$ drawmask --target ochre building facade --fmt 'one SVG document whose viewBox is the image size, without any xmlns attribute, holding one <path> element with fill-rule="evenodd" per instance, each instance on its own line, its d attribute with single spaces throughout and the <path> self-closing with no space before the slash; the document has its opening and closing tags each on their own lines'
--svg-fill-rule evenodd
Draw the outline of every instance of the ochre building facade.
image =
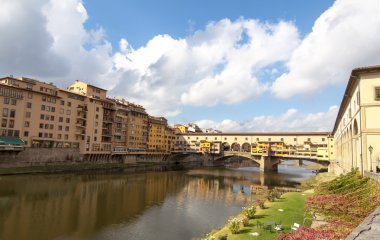
<svg viewBox="0 0 380 240">
<path fill-rule="evenodd" d="M 88 160 L 99 159 L 116 158 L 128 154 L 167 154 L 171 151 L 173 134 L 172 129 L 168 127 L 166 119 L 162 120 L 159 128 L 164 130 L 163 139 L 159 139 L 160 146 L 156 148 L 154 152 L 148 147 L 149 135 L 149 126 L 157 126 L 149 123 L 149 116 L 143 107 L 129 102 L 123 99 L 115 99 L 107 97 L 107 90 L 80 81 L 76 81 L 66 89 L 61 89 L 50 83 L 46 83 L 32 79 L 22 78 L 5 77 L 0 80 L 0 111 L 1 115 L 0 138 L 5 139 L 19 138 L 23 140 L 26 147 L 45 148 L 79 148 L 83 158 Z M 152 139 L 157 138 L 158 133 L 154 129 L 154 135 Z"/>
</svg>

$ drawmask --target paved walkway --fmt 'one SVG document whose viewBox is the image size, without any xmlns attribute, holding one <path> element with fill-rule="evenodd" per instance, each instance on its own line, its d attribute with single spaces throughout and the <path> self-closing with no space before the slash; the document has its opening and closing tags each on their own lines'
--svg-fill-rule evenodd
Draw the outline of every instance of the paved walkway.
<svg viewBox="0 0 380 240">
<path fill-rule="evenodd" d="M 376 239 L 380 239 L 380 207 L 378 207 L 356 228 L 353 231 L 346 239 L 347 240 L 353 240 Z"/>
</svg>

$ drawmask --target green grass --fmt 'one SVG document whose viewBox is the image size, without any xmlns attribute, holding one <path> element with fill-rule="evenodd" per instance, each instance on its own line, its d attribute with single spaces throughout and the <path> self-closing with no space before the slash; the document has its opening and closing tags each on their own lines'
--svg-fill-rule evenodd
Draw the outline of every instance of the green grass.
<svg viewBox="0 0 380 240">
<path fill-rule="evenodd" d="M 241 230 L 239 234 L 231 234 L 226 225 L 219 231 L 212 235 L 217 239 L 219 239 L 216 237 L 228 234 L 228 239 L 236 240 L 255 239 L 274 239 L 276 234 L 275 230 L 272 230 L 272 232 L 266 231 L 261 228 L 257 227 L 257 220 L 265 225 L 267 222 L 272 221 L 277 223 L 281 222 L 284 232 L 290 231 L 291 224 L 296 223 L 303 225 L 304 221 L 304 209 L 305 201 L 307 197 L 312 195 L 311 191 L 301 193 L 299 192 L 292 192 L 286 193 L 279 199 L 274 202 L 266 202 L 266 209 L 258 209 L 257 213 L 255 218 L 250 220 L 249 225 L 245 227 Z M 253 232 L 258 232 L 261 236 L 256 237 L 249 234 Z M 279 209 L 283 209 L 283 212 L 277 210 Z M 241 218 L 241 215 L 237 216 Z"/>
</svg>

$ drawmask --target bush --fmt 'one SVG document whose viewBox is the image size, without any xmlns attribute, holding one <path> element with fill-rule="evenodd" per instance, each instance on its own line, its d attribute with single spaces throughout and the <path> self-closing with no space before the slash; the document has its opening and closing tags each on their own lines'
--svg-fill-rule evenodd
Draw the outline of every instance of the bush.
<svg viewBox="0 0 380 240">
<path fill-rule="evenodd" d="M 264 209 L 265 207 L 265 201 L 262 199 L 257 199 L 256 201 L 258 205 L 261 209 Z"/>
<path fill-rule="evenodd" d="M 225 234 L 218 236 L 218 238 L 216 239 L 221 240 L 227 240 L 227 234 Z"/>
<path fill-rule="evenodd" d="M 254 216 L 256 212 L 256 205 L 252 205 L 248 207 L 244 207 L 243 210 L 243 215 L 249 218 L 250 219 L 254 218 Z"/>
<path fill-rule="evenodd" d="M 228 221 L 228 227 L 232 234 L 238 234 L 241 229 L 241 224 L 242 224 L 240 220 L 236 218 L 234 218 Z"/>
<path fill-rule="evenodd" d="M 248 226 L 249 222 L 249 218 L 246 216 L 244 216 L 241 220 L 241 221 L 243 225 L 244 226 Z"/>
</svg>

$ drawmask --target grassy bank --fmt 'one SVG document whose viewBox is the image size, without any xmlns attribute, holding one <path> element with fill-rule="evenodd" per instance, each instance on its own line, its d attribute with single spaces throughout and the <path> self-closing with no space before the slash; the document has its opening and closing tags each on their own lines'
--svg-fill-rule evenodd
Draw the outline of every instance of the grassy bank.
<svg viewBox="0 0 380 240">
<path fill-rule="evenodd" d="M 331 181 L 318 184 L 315 189 L 315 196 L 308 198 L 306 204 L 307 211 L 314 213 L 322 219 L 321 224 L 314 228 L 309 228 L 305 227 L 300 229 L 296 232 L 285 235 L 280 238 L 285 240 L 298 239 L 343 239 L 369 215 L 376 207 L 380 205 L 380 187 L 379 183 L 371 179 L 361 176 L 357 169 Z"/>
<path fill-rule="evenodd" d="M 283 194 L 281 198 L 277 199 L 273 202 L 265 202 L 265 208 L 263 209 L 257 207 L 257 211 L 254 218 L 249 220 L 248 225 L 244 227 L 236 234 L 232 234 L 228 227 L 228 224 L 219 230 L 215 230 L 210 233 L 206 239 L 223 239 L 226 235 L 228 239 L 243 239 L 241 240 L 250 239 L 274 239 L 277 233 L 272 226 L 272 231 L 266 230 L 264 229 L 268 222 L 272 222 L 281 224 L 284 231 L 289 231 L 294 222 L 302 225 L 304 222 L 304 211 L 305 201 L 307 197 L 312 195 L 312 191 L 307 191 L 305 192 L 291 192 Z M 258 237 L 252 236 L 251 233 L 256 233 L 260 234 Z M 236 217 L 240 219 L 244 218 L 243 214 L 241 214 Z"/>
</svg>

